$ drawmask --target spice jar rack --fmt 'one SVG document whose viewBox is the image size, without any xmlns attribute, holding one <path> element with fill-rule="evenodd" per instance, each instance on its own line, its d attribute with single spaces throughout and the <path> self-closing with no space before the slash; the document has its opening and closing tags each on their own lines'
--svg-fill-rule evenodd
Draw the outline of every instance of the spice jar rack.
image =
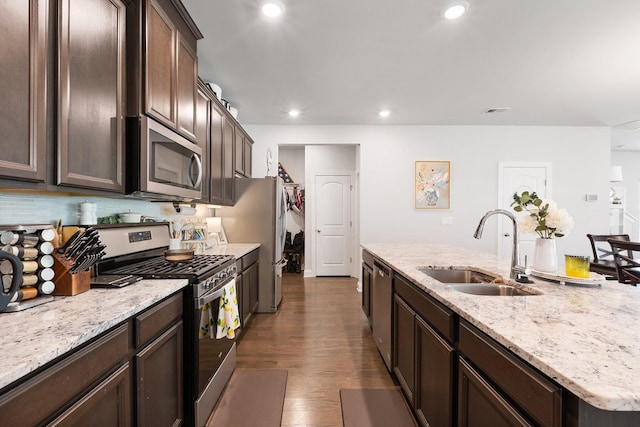
<svg viewBox="0 0 640 427">
<path fill-rule="evenodd" d="M 53 268 L 55 263 L 53 254 L 58 242 L 57 231 L 50 225 L 33 224 L 35 225 L 0 225 L 0 250 L 11 253 L 19 258 L 22 263 L 22 282 L 19 289 L 14 295 L 11 302 L 2 312 L 20 311 L 52 301 L 55 288 L 54 282 L 56 274 Z M 1 285 L 8 290 L 13 279 L 13 268 L 9 262 L 0 264 Z"/>
</svg>

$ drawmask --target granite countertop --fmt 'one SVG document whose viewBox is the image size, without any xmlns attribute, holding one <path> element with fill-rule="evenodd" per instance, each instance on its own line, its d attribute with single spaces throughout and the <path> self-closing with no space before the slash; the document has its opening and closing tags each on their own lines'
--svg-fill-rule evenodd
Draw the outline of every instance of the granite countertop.
<svg viewBox="0 0 640 427">
<path fill-rule="evenodd" d="M 53 301 L 19 312 L 0 313 L 0 349 L 2 349 L 2 369 L 0 369 L 0 389 L 6 386 L 69 351 L 79 346 L 183 288 L 189 283 L 185 278 L 172 280 L 143 280 L 127 287 L 115 289 L 92 289 L 74 296 L 54 297 Z"/>
<path fill-rule="evenodd" d="M 206 249 L 204 253 L 208 255 L 232 255 L 239 258 L 260 247 L 260 243 L 230 243 L 225 245 L 220 245 Z"/>
<path fill-rule="evenodd" d="M 580 398 L 595 407 L 613 411 L 640 411 L 640 288 L 607 281 L 600 286 L 561 285 L 532 277 L 534 284 L 525 285 L 543 293 L 544 295 L 517 297 L 471 295 L 456 291 L 419 271 L 419 267 L 468 268 L 509 277 L 509 262 L 494 255 L 446 245 L 410 244 L 364 244 L 362 247 L 385 261 L 388 265 L 487 334 Z"/>
<path fill-rule="evenodd" d="M 54 297 L 53 301 L 20 312 L 0 313 L 0 347 L 3 353 L 2 358 L 3 366 L 0 370 L 0 389 L 8 385 L 67 352 L 79 346 L 188 285 L 186 278 L 172 280 L 143 280 L 127 287 L 116 289 L 93 289 L 71 297 Z M 256 243 L 222 245 L 207 249 L 204 254 L 213 255 L 233 255 L 238 259 L 261 246 Z"/>
</svg>

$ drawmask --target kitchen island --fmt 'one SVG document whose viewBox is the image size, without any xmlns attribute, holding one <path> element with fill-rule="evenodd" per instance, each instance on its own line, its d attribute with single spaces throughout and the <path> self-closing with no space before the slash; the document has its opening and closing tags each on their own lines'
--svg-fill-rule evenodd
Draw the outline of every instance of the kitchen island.
<svg viewBox="0 0 640 427">
<path fill-rule="evenodd" d="M 534 283 L 525 285 L 543 294 L 539 295 L 515 297 L 471 295 L 457 291 L 420 271 L 424 267 L 470 269 L 509 278 L 509 262 L 493 255 L 447 245 L 409 244 L 364 244 L 364 248 L 417 288 L 457 315 L 462 325 L 464 320 L 585 403 L 603 413 L 608 411 L 625 412 L 630 416 L 624 420 L 640 420 L 640 382 L 640 289 L 610 281 L 596 287 L 586 287 L 560 284 L 532 278 Z"/>
</svg>

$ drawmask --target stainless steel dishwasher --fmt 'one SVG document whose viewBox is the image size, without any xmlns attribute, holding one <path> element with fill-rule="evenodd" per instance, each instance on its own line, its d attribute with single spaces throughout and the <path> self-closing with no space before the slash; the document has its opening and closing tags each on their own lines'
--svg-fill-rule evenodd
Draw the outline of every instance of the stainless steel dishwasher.
<svg viewBox="0 0 640 427">
<path fill-rule="evenodd" d="M 376 260 L 373 266 L 373 280 L 371 292 L 372 332 L 376 345 L 389 371 L 392 369 L 391 358 L 391 341 L 392 319 L 392 277 L 393 273 L 391 269 Z"/>
</svg>

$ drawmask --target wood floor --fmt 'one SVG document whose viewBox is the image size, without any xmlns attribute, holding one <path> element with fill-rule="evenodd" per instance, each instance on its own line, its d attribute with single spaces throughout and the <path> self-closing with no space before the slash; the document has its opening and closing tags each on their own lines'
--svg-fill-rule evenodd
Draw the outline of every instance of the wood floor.
<svg viewBox="0 0 640 427">
<path fill-rule="evenodd" d="M 283 301 L 278 312 L 274 314 L 257 314 L 238 344 L 238 368 L 273 368 L 289 370 L 283 413 L 282 426 L 328 426 L 335 427 L 342 426 L 341 408 L 339 390 L 345 388 L 395 388 L 394 384 L 375 346 L 367 320 L 361 309 L 361 293 L 356 291 L 357 281 L 352 278 L 303 278 L 299 275 L 285 274 L 283 282 Z"/>
</svg>

